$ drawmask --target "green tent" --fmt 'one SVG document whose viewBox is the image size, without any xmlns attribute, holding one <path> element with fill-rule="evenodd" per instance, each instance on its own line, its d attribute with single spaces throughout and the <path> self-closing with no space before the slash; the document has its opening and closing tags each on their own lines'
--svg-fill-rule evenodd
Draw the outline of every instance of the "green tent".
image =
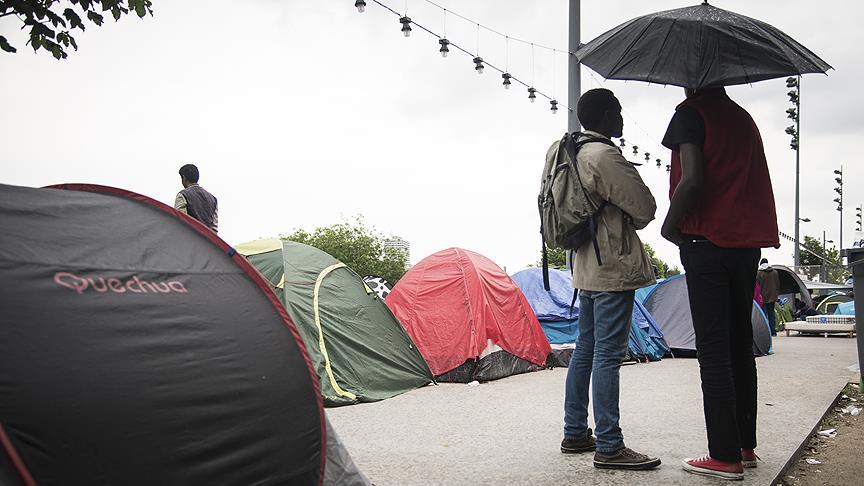
<svg viewBox="0 0 864 486">
<path fill-rule="evenodd" d="M 271 284 L 300 331 L 319 379 L 322 394 L 327 407 L 382 400 L 428 384 L 432 381 L 431 371 L 409 336 L 388 308 L 354 271 L 328 254 L 311 246 L 290 241 L 273 239 L 256 241 L 240 245 L 234 249 L 247 258 Z"/>
</svg>

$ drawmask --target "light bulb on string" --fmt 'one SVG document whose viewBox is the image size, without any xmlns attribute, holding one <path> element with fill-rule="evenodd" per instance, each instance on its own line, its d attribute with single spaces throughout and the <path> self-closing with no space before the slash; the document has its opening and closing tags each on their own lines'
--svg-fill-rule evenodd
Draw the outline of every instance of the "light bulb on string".
<svg viewBox="0 0 864 486">
<path fill-rule="evenodd" d="M 449 52 L 449 48 L 448 47 L 450 43 L 449 40 L 445 38 L 440 38 L 439 41 L 440 47 L 439 51 L 442 57 L 442 58 L 446 58 Z"/>
<path fill-rule="evenodd" d="M 638 146 L 634 145 L 633 144 L 632 150 L 634 155 L 638 155 Z"/>
<path fill-rule="evenodd" d="M 658 158 L 656 160 L 656 166 L 657 168 L 661 168 L 661 160 L 662 159 Z"/>
<path fill-rule="evenodd" d="M 502 75 L 504 88 L 509 90 L 512 84 L 510 80 L 513 77 L 508 73 L 506 72 L 502 74 Z"/>
<path fill-rule="evenodd" d="M 364 0 L 356 0 L 355 2 L 355 6 L 357 9 L 359 13 L 363 13 L 365 11 L 366 3 Z"/>
<path fill-rule="evenodd" d="M 529 87 L 528 90 L 529 94 L 528 98 L 531 103 L 534 103 L 536 99 L 536 89 L 532 87 Z"/>
<path fill-rule="evenodd" d="M 479 76 L 482 74 L 484 69 L 483 59 L 480 56 L 473 58 L 473 62 L 475 63 L 475 70 Z"/>
<path fill-rule="evenodd" d="M 551 106 L 550 111 L 551 109 L 552 114 L 556 114 L 558 110 L 558 104 L 557 100 L 553 100 L 555 99 L 549 101 Z"/>
<path fill-rule="evenodd" d="M 410 36 L 412 29 L 410 25 L 412 20 L 406 16 L 402 16 L 399 20 L 402 25 L 401 31 L 406 38 Z"/>
<path fill-rule="evenodd" d="M 625 147 L 626 145 L 626 140 L 624 138 L 620 138 L 619 141 L 620 148 L 621 147 Z"/>
</svg>

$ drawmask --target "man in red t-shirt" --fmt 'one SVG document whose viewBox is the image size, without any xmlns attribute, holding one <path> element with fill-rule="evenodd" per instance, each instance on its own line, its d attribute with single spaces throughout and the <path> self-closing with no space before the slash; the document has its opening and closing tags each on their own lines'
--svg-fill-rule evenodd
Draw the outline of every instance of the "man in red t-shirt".
<svg viewBox="0 0 864 486">
<path fill-rule="evenodd" d="M 679 246 L 682 263 L 685 269 L 703 391 L 703 402 L 710 455 L 684 461 L 684 469 L 690 472 L 730 479 L 743 478 L 743 467 L 755 467 L 757 386 L 751 317 L 757 268 L 762 247 L 779 247 L 774 197 L 762 142 L 757 126 L 748 113 L 729 98 L 723 88 L 687 90 L 687 99 L 678 106 L 662 143 L 672 151 L 670 186 L 670 208 L 661 231 L 664 237 Z"/>
</svg>

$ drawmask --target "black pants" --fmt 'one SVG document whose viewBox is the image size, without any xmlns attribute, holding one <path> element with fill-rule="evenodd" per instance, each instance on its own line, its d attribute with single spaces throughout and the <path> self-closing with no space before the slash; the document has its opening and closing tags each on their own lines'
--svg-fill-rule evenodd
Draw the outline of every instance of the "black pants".
<svg viewBox="0 0 864 486">
<path fill-rule="evenodd" d="M 757 381 L 754 355 L 751 316 L 758 263 L 761 253 L 759 249 L 739 249 L 721 248 L 698 238 L 687 238 L 680 248 L 681 260 L 685 269 L 696 340 L 697 353 L 702 384 L 703 402 L 710 457 L 725 461 L 741 461 L 740 448 L 754 449 L 756 445 Z"/>
</svg>

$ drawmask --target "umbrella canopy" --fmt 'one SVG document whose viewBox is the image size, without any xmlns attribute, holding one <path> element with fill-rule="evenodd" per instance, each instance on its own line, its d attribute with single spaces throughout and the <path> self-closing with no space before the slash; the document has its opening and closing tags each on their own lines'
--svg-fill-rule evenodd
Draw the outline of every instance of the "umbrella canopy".
<svg viewBox="0 0 864 486">
<path fill-rule="evenodd" d="M 693 88 L 701 88 L 743 84 L 764 80 L 808 73 L 824 73 L 832 67 L 805 47 L 775 27 L 755 19 L 715 7 L 704 1 L 701 5 L 653 13 L 630 20 L 601 35 L 580 48 L 576 53 L 581 62 L 608 79 L 635 80 Z"/>
</svg>

